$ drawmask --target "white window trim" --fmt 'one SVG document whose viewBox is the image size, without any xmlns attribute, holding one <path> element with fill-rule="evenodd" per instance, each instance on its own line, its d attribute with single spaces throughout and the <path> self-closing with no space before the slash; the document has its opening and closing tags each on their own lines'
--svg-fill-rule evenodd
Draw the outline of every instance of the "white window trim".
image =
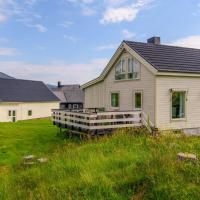
<svg viewBox="0 0 200 200">
<path fill-rule="evenodd" d="M 182 89 L 172 88 L 174 89 L 170 89 L 170 121 L 172 122 L 187 121 L 187 109 L 188 93 L 188 89 Z M 172 115 L 172 96 L 173 92 L 185 92 L 185 117 L 183 118 L 173 118 Z"/>
<path fill-rule="evenodd" d="M 134 91 L 133 92 L 133 106 L 134 110 L 139 111 L 141 111 L 143 108 L 143 91 L 141 90 L 136 90 Z M 137 93 L 141 93 L 141 108 L 136 108 L 135 105 L 135 94 Z"/>
<path fill-rule="evenodd" d="M 111 91 L 110 94 L 110 108 L 114 110 L 118 110 L 120 107 L 120 92 L 118 91 Z M 118 93 L 119 95 L 119 106 L 117 107 L 113 107 L 112 104 L 112 94 L 114 93 Z"/>
</svg>

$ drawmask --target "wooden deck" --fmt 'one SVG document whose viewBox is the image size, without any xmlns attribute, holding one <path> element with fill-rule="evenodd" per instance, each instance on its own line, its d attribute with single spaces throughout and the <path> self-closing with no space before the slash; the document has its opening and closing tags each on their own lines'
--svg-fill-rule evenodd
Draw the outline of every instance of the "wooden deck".
<svg viewBox="0 0 200 200">
<path fill-rule="evenodd" d="M 143 125 L 142 120 L 142 112 L 134 111 L 112 112 L 99 112 L 79 111 L 59 110 L 52 110 L 52 117 L 53 123 L 59 127 L 73 129 L 71 130 L 77 129 L 75 130 L 91 132 L 98 131 L 128 127 L 139 127 Z"/>
</svg>

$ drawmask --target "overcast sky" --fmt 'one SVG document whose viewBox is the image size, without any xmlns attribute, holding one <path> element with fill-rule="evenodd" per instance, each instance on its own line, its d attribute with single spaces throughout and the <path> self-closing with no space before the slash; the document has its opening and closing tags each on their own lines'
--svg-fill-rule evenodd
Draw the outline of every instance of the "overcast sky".
<svg viewBox="0 0 200 200">
<path fill-rule="evenodd" d="M 200 48 L 200 0 L 0 0 L 0 71 L 15 77 L 25 79 L 41 80 L 45 82 L 54 84 L 59 80 L 66 84 L 77 83 L 84 83 L 98 76 L 105 66 L 122 40 L 132 40 L 145 42 L 147 38 L 155 35 L 161 37 L 161 43 Z"/>
</svg>

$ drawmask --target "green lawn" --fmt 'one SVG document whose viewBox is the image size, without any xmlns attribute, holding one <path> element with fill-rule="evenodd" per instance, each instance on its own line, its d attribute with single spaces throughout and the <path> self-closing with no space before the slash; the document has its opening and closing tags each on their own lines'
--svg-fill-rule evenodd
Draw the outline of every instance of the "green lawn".
<svg viewBox="0 0 200 200">
<path fill-rule="evenodd" d="M 125 130 L 119 130 L 111 137 L 105 137 L 97 140 L 89 141 L 80 141 L 77 139 L 67 139 L 64 134 L 58 134 L 57 128 L 53 126 L 49 120 L 35 120 L 15 123 L 4 123 L 0 124 L 0 199 L 19 200 L 64 200 L 87 200 L 109 200 L 148 199 L 157 200 L 155 199 L 166 200 L 171 199 L 177 200 L 200 199 L 200 167 L 199 162 L 195 163 L 183 161 L 178 161 L 176 156 L 178 152 L 188 152 L 195 153 L 200 159 L 200 138 L 191 137 L 187 137 L 177 134 L 169 134 L 157 137 L 153 137 L 145 135 L 145 130 L 140 131 L 131 129 Z M 33 154 L 37 156 L 44 156 L 50 159 L 47 164 L 31 166 L 27 168 L 22 165 L 22 157 L 29 154 Z"/>
</svg>

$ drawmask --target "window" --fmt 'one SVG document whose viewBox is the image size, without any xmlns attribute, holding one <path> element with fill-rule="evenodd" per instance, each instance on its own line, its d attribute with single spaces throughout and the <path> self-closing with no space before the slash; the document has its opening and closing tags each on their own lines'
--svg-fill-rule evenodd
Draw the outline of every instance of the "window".
<svg viewBox="0 0 200 200">
<path fill-rule="evenodd" d="M 186 92 L 184 91 L 173 91 L 172 94 L 172 119 L 178 119 L 185 118 L 185 108 L 186 96 Z"/>
<path fill-rule="evenodd" d="M 123 59 L 121 59 L 118 63 L 115 68 L 115 80 L 121 80 L 126 78 L 125 62 L 125 60 Z"/>
<path fill-rule="evenodd" d="M 72 105 L 70 104 L 68 104 L 68 109 L 72 109 Z"/>
<path fill-rule="evenodd" d="M 140 65 L 139 61 L 135 60 L 137 59 L 129 58 L 128 61 L 128 79 L 138 79 L 140 75 Z"/>
<path fill-rule="evenodd" d="M 136 92 L 134 92 L 134 109 L 139 110 L 143 109 L 142 108 L 142 92 L 140 91 Z"/>
<path fill-rule="evenodd" d="M 111 107 L 115 107 L 115 108 L 119 107 L 119 93 L 111 93 Z"/>
<path fill-rule="evenodd" d="M 28 116 L 32 116 L 32 110 L 28 110 Z"/>
<path fill-rule="evenodd" d="M 73 104 L 73 109 L 78 109 L 78 104 Z"/>
<path fill-rule="evenodd" d="M 16 116 L 16 111 L 14 109 L 12 112 L 12 116 Z"/>
<path fill-rule="evenodd" d="M 11 116 L 12 115 L 12 111 L 10 109 L 8 112 L 8 116 Z"/>
</svg>

